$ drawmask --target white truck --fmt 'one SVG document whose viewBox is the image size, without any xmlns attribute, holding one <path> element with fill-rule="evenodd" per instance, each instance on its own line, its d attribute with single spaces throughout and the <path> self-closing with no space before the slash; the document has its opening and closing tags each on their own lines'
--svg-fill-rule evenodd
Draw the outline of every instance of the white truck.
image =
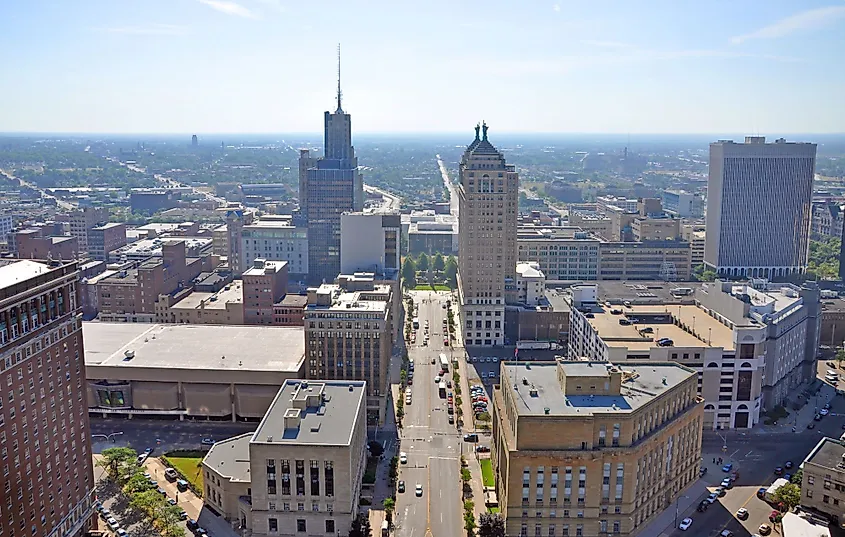
<svg viewBox="0 0 845 537">
<path fill-rule="evenodd" d="M 765 493 L 765 499 L 772 504 L 775 500 L 775 493 L 780 487 L 789 483 L 790 482 L 783 478 L 777 478 L 767 489 Z"/>
</svg>

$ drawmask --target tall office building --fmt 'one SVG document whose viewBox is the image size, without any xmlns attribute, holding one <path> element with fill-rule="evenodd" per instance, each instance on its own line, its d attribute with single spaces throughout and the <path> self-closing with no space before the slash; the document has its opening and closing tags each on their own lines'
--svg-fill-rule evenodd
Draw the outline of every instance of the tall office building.
<svg viewBox="0 0 845 537">
<path fill-rule="evenodd" d="M 308 150 L 302 150 L 300 156 L 300 187 L 299 194 L 301 216 L 307 221 L 309 247 L 308 255 L 309 279 L 313 282 L 332 282 L 340 272 L 340 227 L 341 213 L 363 211 L 363 179 L 357 168 L 357 160 L 351 138 L 351 116 L 343 111 L 341 106 L 340 63 L 338 58 L 337 110 L 333 113 L 326 111 L 324 115 L 324 154 L 322 158 L 313 158 Z"/>
<path fill-rule="evenodd" d="M 483 346 L 504 345 L 505 303 L 516 302 L 517 224 L 518 176 L 513 165 L 506 164 L 504 156 L 488 141 L 487 128 L 485 124 L 475 128 L 475 139 L 467 148 L 460 163 L 459 210 L 459 288 L 466 345 Z M 479 130 L 483 130 L 483 137 L 479 136 Z"/>
<path fill-rule="evenodd" d="M 76 263 L 41 263 L 28 260 L 2 260 L 0 264 L 0 376 L 4 385 L 0 417 L 0 443 L 3 471 L 0 475 L 1 505 L 0 536 L 34 535 L 52 537 L 71 537 L 81 535 L 90 528 L 93 513 L 94 489 L 88 410 L 85 398 L 86 383 L 80 303 L 78 293 L 78 272 Z"/>
<path fill-rule="evenodd" d="M 804 272 L 807 265 L 811 219 L 811 205 L 817 144 L 807 143 L 794 143 L 779 139 L 772 143 L 765 143 L 765 137 L 746 137 L 745 143 L 722 140 L 711 144 L 706 225 L 705 264 L 723 276 L 776 278 Z"/>
</svg>

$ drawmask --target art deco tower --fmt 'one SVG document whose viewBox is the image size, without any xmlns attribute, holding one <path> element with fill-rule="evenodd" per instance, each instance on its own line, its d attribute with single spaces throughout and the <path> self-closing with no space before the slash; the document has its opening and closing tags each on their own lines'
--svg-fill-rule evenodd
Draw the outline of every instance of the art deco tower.
<svg viewBox="0 0 845 537">
<path fill-rule="evenodd" d="M 342 213 L 363 210 L 363 179 L 357 168 L 357 160 L 351 138 L 351 116 L 342 110 L 342 96 L 340 82 L 340 51 L 338 48 L 338 73 L 337 108 L 334 114 L 326 111 L 324 115 L 324 157 L 314 158 L 307 149 L 300 152 L 300 212 L 307 223 L 308 233 L 308 255 L 309 279 L 312 283 L 333 282 L 340 271 L 340 217 Z"/>
<path fill-rule="evenodd" d="M 517 231 L 518 175 L 513 166 L 507 164 L 503 155 L 487 139 L 488 126 L 476 126 L 475 139 L 467 148 L 460 163 L 459 209 L 459 288 L 466 346 L 482 346 L 503 345 L 505 332 L 505 304 L 516 300 L 515 272 L 517 257 Z"/>
</svg>

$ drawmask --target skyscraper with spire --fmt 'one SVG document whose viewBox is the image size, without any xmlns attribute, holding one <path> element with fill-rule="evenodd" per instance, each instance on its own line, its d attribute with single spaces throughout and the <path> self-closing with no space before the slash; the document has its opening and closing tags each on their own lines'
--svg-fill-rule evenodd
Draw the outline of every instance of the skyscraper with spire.
<svg viewBox="0 0 845 537">
<path fill-rule="evenodd" d="M 508 165 L 502 153 L 489 142 L 486 123 L 475 127 L 475 139 L 466 149 L 459 166 L 460 184 L 458 188 L 459 206 L 459 268 L 458 283 L 464 329 L 464 341 L 467 346 L 503 346 L 505 335 L 505 305 L 516 301 L 517 224 L 518 176 L 513 165 Z"/>
<path fill-rule="evenodd" d="M 308 243 L 309 280 L 313 283 L 332 282 L 340 271 L 340 217 L 343 212 L 363 210 L 363 180 L 358 168 L 351 137 L 351 116 L 343 111 L 340 78 L 340 49 L 338 45 L 338 73 L 337 108 L 334 113 L 326 111 L 324 115 L 324 155 L 316 159 L 307 149 L 300 152 L 299 171 L 300 214 L 308 227 Z"/>
</svg>

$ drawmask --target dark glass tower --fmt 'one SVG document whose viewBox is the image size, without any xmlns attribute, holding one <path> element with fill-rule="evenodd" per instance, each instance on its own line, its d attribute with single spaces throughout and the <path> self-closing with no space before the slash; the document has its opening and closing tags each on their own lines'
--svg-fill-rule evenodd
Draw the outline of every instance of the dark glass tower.
<svg viewBox="0 0 845 537">
<path fill-rule="evenodd" d="M 326 111 L 324 115 L 324 157 L 313 158 L 308 151 L 302 151 L 300 158 L 300 211 L 308 229 L 308 251 L 309 279 L 310 283 L 332 282 L 340 271 L 340 218 L 342 213 L 363 210 L 363 179 L 357 168 L 357 160 L 351 138 L 351 116 L 343 111 L 341 105 L 342 94 L 340 87 L 340 57 L 338 54 L 338 75 L 337 108 L 334 114 Z"/>
</svg>

